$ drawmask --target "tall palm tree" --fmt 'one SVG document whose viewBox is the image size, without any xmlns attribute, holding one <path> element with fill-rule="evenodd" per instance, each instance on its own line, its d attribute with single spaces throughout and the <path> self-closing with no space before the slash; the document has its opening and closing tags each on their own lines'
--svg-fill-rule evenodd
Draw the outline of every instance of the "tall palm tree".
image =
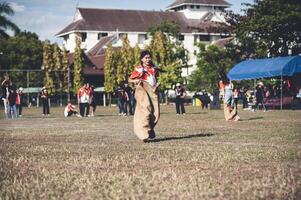
<svg viewBox="0 0 301 200">
<path fill-rule="evenodd" d="M 7 38 L 10 36 L 6 33 L 6 29 L 10 29 L 14 31 L 16 33 L 20 32 L 20 30 L 17 25 L 10 21 L 7 17 L 9 15 L 13 15 L 14 13 L 14 11 L 8 3 L 4 2 L 0 2 L 0 37 L 4 37 Z"/>
</svg>

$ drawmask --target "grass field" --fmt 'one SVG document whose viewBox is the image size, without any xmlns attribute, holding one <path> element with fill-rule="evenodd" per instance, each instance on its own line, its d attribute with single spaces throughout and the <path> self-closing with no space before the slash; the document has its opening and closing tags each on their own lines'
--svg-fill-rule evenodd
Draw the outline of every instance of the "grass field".
<svg viewBox="0 0 301 200">
<path fill-rule="evenodd" d="M 222 110 L 202 110 L 192 107 L 187 107 L 187 114 L 183 116 L 176 116 L 174 106 L 161 106 L 162 114 L 156 129 L 157 139 L 150 143 L 142 143 L 132 132 L 132 117 L 122 117 L 117 115 L 117 108 L 98 107 L 97 116 L 92 118 L 64 118 L 62 108 L 51 108 L 51 116 L 46 118 L 41 116 L 41 108 L 25 109 L 23 118 L 15 120 L 3 120 L 3 110 L 1 110 L 0 149 L 0 199 L 301 199 L 301 111 L 293 111 L 289 110 L 262 112 L 238 111 L 243 121 L 235 122 L 226 122 L 223 118 Z"/>
</svg>

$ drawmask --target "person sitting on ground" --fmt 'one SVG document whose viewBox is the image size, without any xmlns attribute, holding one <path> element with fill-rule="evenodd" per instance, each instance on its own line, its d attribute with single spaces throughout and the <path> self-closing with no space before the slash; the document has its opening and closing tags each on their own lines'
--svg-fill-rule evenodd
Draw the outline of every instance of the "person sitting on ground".
<svg viewBox="0 0 301 200">
<path fill-rule="evenodd" d="M 76 106 L 71 104 L 69 101 L 68 103 L 65 107 L 64 112 L 64 116 L 67 117 L 71 117 L 69 116 L 75 115 L 79 117 L 81 117 L 81 115 L 79 115 L 77 109 L 76 111 Z"/>
</svg>

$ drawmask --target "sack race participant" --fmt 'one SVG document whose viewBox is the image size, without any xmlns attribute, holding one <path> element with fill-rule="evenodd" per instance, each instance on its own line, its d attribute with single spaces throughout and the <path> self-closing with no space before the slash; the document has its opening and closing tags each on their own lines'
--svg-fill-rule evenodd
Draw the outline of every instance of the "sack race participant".
<svg viewBox="0 0 301 200">
<path fill-rule="evenodd" d="M 155 138 L 155 133 L 154 129 L 158 121 L 160 113 L 159 107 L 158 96 L 158 90 L 159 83 L 158 85 L 157 80 L 159 73 L 159 69 L 154 66 L 151 61 L 151 55 L 149 51 L 142 51 L 140 56 L 141 62 L 141 66 L 136 67 L 132 73 L 128 81 L 131 83 L 135 83 L 136 85 L 135 93 L 136 105 L 134 116 L 134 132 L 140 140 L 141 139 L 144 143 L 151 139 Z"/>
</svg>

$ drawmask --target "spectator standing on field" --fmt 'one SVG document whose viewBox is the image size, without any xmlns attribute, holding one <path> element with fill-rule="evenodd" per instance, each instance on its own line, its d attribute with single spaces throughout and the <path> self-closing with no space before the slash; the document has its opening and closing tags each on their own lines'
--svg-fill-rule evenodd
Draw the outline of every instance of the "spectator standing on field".
<svg viewBox="0 0 301 200">
<path fill-rule="evenodd" d="M 3 103 L 5 115 L 7 119 L 8 117 L 8 98 L 10 81 L 8 76 L 6 75 L 5 74 L 4 79 L 1 83 L 1 87 L 2 93 L 1 99 Z"/>
<path fill-rule="evenodd" d="M 115 94 L 116 94 L 118 99 L 119 115 L 124 116 L 126 116 L 126 102 L 128 101 L 128 97 L 126 92 L 124 88 L 120 86 L 118 86 L 116 91 Z"/>
<path fill-rule="evenodd" d="M 264 104 L 264 92 L 263 88 L 264 86 L 263 82 L 259 82 L 256 87 L 256 88 L 255 94 L 256 102 L 253 109 L 252 110 L 254 113 L 256 109 L 258 109 L 259 104 L 261 104 L 263 108 L 263 111 L 266 112 L 266 106 Z"/>
<path fill-rule="evenodd" d="M 186 92 L 183 86 L 179 83 L 176 84 L 175 93 L 176 97 L 175 101 L 176 105 L 176 113 L 177 115 L 181 114 L 185 115 L 184 99 L 186 95 Z"/>
<path fill-rule="evenodd" d="M 41 94 L 40 92 L 40 97 L 42 102 L 43 108 L 43 116 L 48 116 L 50 115 L 49 102 L 49 94 L 46 87 L 44 86 L 42 89 Z"/>
<path fill-rule="evenodd" d="M 21 86 L 17 91 L 16 105 L 18 112 L 19 117 L 22 117 L 22 102 L 23 104 L 22 99 L 23 93 L 23 89 Z"/>
<path fill-rule="evenodd" d="M 80 110 L 80 114 L 82 117 L 87 116 L 89 116 L 88 108 L 89 98 L 89 90 L 88 88 L 89 86 L 86 82 L 78 91 L 77 96 L 78 106 Z M 85 112 L 86 110 L 86 114 L 85 116 Z"/>
<path fill-rule="evenodd" d="M 93 116 L 91 117 L 95 116 L 96 106 L 97 106 L 96 101 L 94 89 L 94 86 L 92 85 L 90 85 L 89 90 L 89 106 L 91 109 L 91 115 L 89 116 Z"/>
<path fill-rule="evenodd" d="M 125 104 L 126 104 L 125 107 L 125 113 L 128 115 L 133 115 L 134 113 L 134 97 L 132 88 L 127 84 L 129 83 L 125 83 L 124 85 L 124 89 L 127 95 L 128 99 Z"/>
<path fill-rule="evenodd" d="M 16 88 L 14 84 L 13 86 L 12 82 L 9 87 L 8 100 L 8 115 L 9 117 L 7 118 L 17 118 L 18 116 L 16 106 L 16 97 L 17 99 Z"/>
</svg>

